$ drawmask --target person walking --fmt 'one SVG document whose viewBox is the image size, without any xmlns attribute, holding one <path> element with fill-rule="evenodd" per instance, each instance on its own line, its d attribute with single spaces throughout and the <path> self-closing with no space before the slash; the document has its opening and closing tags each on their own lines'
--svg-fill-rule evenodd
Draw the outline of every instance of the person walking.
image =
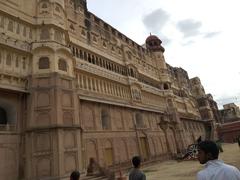
<svg viewBox="0 0 240 180">
<path fill-rule="evenodd" d="M 237 139 L 239 148 L 240 148 L 240 135 Z"/>
<path fill-rule="evenodd" d="M 80 175 L 79 171 L 73 171 L 70 176 L 70 180 L 79 180 L 80 179 Z"/>
<path fill-rule="evenodd" d="M 205 164 L 205 165 L 204 169 L 198 172 L 197 175 L 197 180 L 240 180 L 240 172 L 236 167 L 226 164 L 222 161 L 218 159 L 219 154 L 219 150 L 215 142 L 211 141 L 202 141 L 198 146 L 199 151 L 198 154 L 198 159 L 200 163 L 201 164 Z"/>
<path fill-rule="evenodd" d="M 146 180 L 146 177 L 144 173 L 140 170 L 141 162 L 141 158 L 138 156 L 134 156 L 132 159 L 133 169 L 130 171 L 129 176 L 129 180 Z"/>
</svg>

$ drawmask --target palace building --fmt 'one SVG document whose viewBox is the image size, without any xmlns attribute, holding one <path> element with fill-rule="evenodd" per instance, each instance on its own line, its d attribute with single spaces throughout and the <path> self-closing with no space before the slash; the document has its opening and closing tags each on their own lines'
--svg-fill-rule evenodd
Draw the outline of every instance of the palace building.
<svg viewBox="0 0 240 180">
<path fill-rule="evenodd" d="M 140 155 L 146 163 L 171 158 L 178 153 L 182 152 L 200 136 L 204 139 L 212 139 L 216 137 L 216 122 L 219 122 L 217 105 L 210 94 L 206 94 L 199 78 L 197 77 L 190 79 L 185 69 L 173 67 L 165 62 L 164 49 L 158 36 L 151 35 L 147 37 L 144 47 L 138 44 L 107 23 L 88 11 L 86 0 L 0 0 L 0 157 L 1 161 L 0 170 L 0 178 L 6 180 L 29 179 L 37 179 L 45 177 L 61 177 L 69 175 L 71 171 L 77 169 L 85 173 L 90 158 L 94 158 L 100 166 L 111 170 L 118 166 L 126 166 L 133 155 Z"/>
</svg>

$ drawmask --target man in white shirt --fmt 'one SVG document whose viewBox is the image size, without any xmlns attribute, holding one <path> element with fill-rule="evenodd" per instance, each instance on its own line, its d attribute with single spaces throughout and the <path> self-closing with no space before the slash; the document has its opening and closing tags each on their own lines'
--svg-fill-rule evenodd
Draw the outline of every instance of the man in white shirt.
<svg viewBox="0 0 240 180">
<path fill-rule="evenodd" d="M 218 160 L 219 150 L 216 144 L 212 141 L 203 141 L 199 143 L 198 161 L 199 159 L 200 164 L 206 164 L 204 169 L 198 172 L 197 175 L 197 180 L 240 180 L 240 172 L 236 167 L 226 164 L 222 161 Z"/>
</svg>

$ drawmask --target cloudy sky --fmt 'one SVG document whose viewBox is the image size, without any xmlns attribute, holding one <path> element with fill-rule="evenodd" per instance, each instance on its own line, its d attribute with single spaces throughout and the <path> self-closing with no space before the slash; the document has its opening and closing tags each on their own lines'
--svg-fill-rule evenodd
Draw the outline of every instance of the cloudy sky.
<svg viewBox="0 0 240 180">
<path fill-rule="evenodd" d="M 239 0 L 148 0 L 88 0 L 88 9 L 93 13 L 139 44 L 144 44 L 146 37 L 151 33 L 158 36 L 163 42 L 163 45 L 166 49 L 165 54 L 166 62 L 176 67 L 181 67 L 188 71 L 190 78 L 199 76 L 205 88 L 206 93 L 211 93 L 220 106 L 224 103 L 234 102 L 240 106 L 240 48 L 238 49 L 240 42 L 240 13 L 239 8 L 240 4 Z"/>
</svg>

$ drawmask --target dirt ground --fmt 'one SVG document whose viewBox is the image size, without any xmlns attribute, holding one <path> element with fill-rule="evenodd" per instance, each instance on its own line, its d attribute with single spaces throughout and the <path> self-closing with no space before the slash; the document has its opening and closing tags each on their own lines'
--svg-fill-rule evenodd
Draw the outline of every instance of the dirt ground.
<svg viewBox="0 0 240 180">
<path fill-rule="evenodd" d="M 147 167 L 142 170 L 146 173 L 147 180 L 160 180 L 158 179 L 165 180 L 195 180 L 196 178 L 196 173 L 203 168 L 203 165 L 200 165 L 198 161 L 184 161 L 180 162 L 174 161 L 168 161 L 161 163 L 148 167 Z M 235 166 L 239 168 L 240 170 L 240 149 L 237 144 L 223 144 L 223 148 L 224 152 L 220 154 L 220 159 L 227 163 Z"/>
</svg>

